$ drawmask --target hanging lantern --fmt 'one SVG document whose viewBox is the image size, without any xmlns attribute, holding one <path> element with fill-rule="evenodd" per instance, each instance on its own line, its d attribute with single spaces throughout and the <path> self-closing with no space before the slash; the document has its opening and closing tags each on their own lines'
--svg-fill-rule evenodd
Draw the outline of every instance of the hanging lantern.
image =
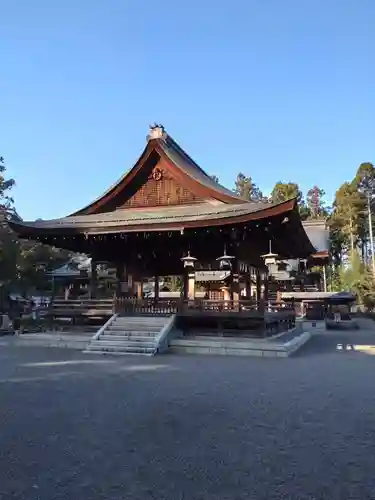
<svg viewBox="0 0 375 500">
<path fill-rule="evenodd" d="M 194 268 L 195 261 L 197 260 L 196 258 L 191 256 L 189 251 L 187 255 L 187 256 L 181 258 L 181 260 L 184 264 L 184 267 L 187 268 Z"/>
<path fill-rule="evenodd" d="M 269 253 L 265 254 L 261 256 L 263 259 L 265 263 L 265 264 L 269 269 L 270 272 L 270 266 L 275 265 L 278 257 L 278 255 L 272 252 L 272 249 L 271 240 L 269 240 Z"/>
<path fill-rule="evenodd" d="M 224 245 L 224 254 L 216 259 L 219 263 L 220 270 L 221 269 L 231 269 L 232 267 L 232 262 L 235 257 L 233 256 L 227 255 L 226 250 L 226 245 Z"/>
</svg>

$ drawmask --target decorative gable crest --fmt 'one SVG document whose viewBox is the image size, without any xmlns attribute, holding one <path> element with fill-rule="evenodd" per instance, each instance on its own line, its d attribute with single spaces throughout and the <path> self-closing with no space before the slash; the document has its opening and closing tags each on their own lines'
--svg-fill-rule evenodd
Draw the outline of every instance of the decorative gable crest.
<svg viewBox="0 0 375 500">
<path fill-rule="evenodd" d="M 154 124 L 149 126 L 149 133 L 147 137 L 148 142 L 149 141 L 155 139 L 165 139 L 166 135 L 165 129 L 163 125 L 155 123 Z"/>
</svg>

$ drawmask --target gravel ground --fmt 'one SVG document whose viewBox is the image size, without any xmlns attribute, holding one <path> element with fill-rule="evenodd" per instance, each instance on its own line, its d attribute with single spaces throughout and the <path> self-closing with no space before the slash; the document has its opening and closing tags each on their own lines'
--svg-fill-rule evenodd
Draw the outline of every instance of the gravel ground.
<svg viewBox="0 0 375 500">
<path fill-rule="evenodd" d="M 91 356 L 68 350 L 16 347 L 2 338 L 0 345 L 0 498 L 6 500 L 16 499 L 39 500 L 141 500 L 145 499 L 172 500 L 303 499 L 358 500 L 375 499 L 375 404 L 374 391 L 375 357 L 358 351 L 337 351 L 336 344 L 375 344 L 375 331 L 318 333 L 295 357 L 285 359 L 268 359 L 225 357 L 188 357 L 168 355 L 151 358 Z"/>
</svg>

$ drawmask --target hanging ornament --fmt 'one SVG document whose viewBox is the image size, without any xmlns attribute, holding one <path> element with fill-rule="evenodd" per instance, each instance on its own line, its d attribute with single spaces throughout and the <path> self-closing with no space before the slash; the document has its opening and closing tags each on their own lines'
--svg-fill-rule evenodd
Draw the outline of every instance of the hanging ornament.
<svg viewBox="0 0 375 500">
<path fill-rule="evenodd" d="M 219 263 L 220 270 L 221 269 L 231 269 L 232 267 L 232 261 L 236 258 L 233 256 L 227 255 L 226 248 L 226 244 L 224 244 L 224 254 L 216 259 Z"/>
<path fill-rule="evenodd" d="M 181 258 L 182 263 L 183 261 L 184 267 L 185 268 L 194 268 L 194 265 L 197 259 L 196 258 L 191 256 L 190 253 L 190 251 L 189 250 L 187 256 Z"/>
<path fill-rule="evenodd" d="M 269 251 L 268 253 L 261 256 L 269 270 L 270 275 L 271 273 L 271 266 L 276 264 L 276 260 L 278 257 L 278 255 L 272 252 L 272 244 L 270 239 L 269 242 Z"/>
</svg>

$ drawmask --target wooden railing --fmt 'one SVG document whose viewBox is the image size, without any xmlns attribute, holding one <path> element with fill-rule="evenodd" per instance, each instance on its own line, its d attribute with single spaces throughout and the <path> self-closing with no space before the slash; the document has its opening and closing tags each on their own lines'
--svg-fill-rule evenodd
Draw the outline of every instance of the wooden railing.
<svg viewBox="0 0 375 500">
<path fill-rule="evenodd" d="M 238 301 L 228 300 L 215 300 L 197 299 L 193 300 L 171 299 L 143 299 L 118 297 L 115 299 L 114 312 L 121 314 L 132 314 L 167 315 L 190 311 L 209 312 L 233 312 L 242 313 L 254 311 L 273 312 L 293 310 L 293 304 L 282 304 L 258 302 L 251 300 L 242 300 Z"/>
<path fill-rule="evenodd" d="M 291 302 L 289 303 L 270 302 L 265 304 L 265 311 L 270 312 L 276 312 L 295 311 L 295 304 Z"/>
<path fill-rule="evenodd" d="M 73 324 L 81 324 L 95 319 L 96 318 L 101 321 L 104 318 L 112 316 L 113 312 L 113 299 L 94 299 L 72 300 L 62 300 L 58 299 L 52 301 L 46 311 L 44 311 L 44 315 L 48 317 L 53 324 L 62 320 L 69 320 Z"/>
<path fill-rule="evenodd" d="M 114 309 L 116 313 L 127 315 L 143 315 L 141 314 L 152 315 L 167 316 L 178 312 L 181 306 L 181 300 L 157 299 L 138 299 L 117 297 L 115 300 L 115 305 Z"/>
<path fill-rule="evenodd" d="M 246 300 L 235 301 L 231 300 L 216 300 L 196 299 L 193 301 L 185 301 L 183 305 L 185 309 L 193 309 L 198 310 L 204 312 L 219 312 L 230 311 L 235 312 L 250 311 L 254 311 L 261 310 L 261 305 L 254 301 Z"/>
<path fill-rule="evenodd" d="M 103 313 L 108 314 L 112 313 L 113 305 L 113 299 L 93 299 L 63 300 L 57 299 L 59 300 L 53 300 L 50 304 L 49 309 L 52 314 L 59 316 L 68 315 L 76 315 L 93 316 L 103 314 Z"/>
</svg>

